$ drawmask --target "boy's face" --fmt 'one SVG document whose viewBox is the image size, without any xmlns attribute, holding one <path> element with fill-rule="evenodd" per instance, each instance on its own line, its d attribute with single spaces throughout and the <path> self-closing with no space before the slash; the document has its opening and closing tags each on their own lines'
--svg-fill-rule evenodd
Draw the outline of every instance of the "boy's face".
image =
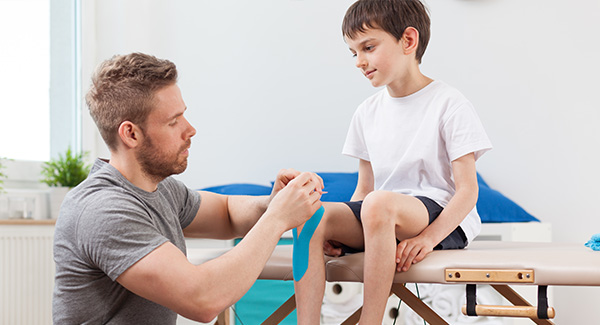
<svg viewBox="0 0 600 325">
<path fill-rule="evenodd" d="M 375 28 L 369 28 L 363 33 L 359 33 L 352 39 L 346 37 L 345 40 L 348 45 L 351 52 L 356 59 L 356 65 L 370 82 L 374 87 L 387 86 L 391 86 L 396 83 L 401 82 L 408 77 L 407 73 L 411 64 L 415 64 L 414 56 L 406 55 L 403 46 L 403 40 L 396 40 L 396 38 L 384 30 Z"/>
</svg>

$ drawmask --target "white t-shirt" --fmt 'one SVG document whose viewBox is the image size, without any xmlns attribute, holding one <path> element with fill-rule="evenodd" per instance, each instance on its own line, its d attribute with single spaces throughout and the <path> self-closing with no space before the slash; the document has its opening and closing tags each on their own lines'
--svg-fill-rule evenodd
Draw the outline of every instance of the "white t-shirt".
<svg viewBox="0 0 600 325">
<path fill-rule="evenodd" d="M 369 161 L 374 169 L 374 190 L 385 190 L 415 196 L 427 196 L 444 208 L 455 193 L 455 186 L 451 162 L 469 153 L 474 153 L 476 160 L 484 153 L 493 147 L 472 104 L 457 90 L 440 81 L 434 81 L 416 93 L 405 97 L 395 98 L 389 95 L 386 87 L 367 99 L 358 107 L 352 119 L 342 154 Z M 481 231 L 481 221 L 475 207 L 460 224 L 469 242 Z"/>
</svg>

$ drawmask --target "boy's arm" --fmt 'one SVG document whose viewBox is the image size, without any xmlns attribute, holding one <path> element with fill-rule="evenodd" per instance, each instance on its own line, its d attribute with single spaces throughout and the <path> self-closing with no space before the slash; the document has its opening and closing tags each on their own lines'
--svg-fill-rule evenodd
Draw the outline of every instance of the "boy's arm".
<svg viewBox="0 0 600 325">
<path fill-rule="evenodd" d="M 358 182 L 354 193 L 350 201 L 358 201 L 363 200 L 366 196 L 368 194 L 374 190 L 374 176 L 371 163 L 368 161 L 361 159 L 360 158 L 359 165 Z"/>
<path fill-rule="evenodd" d="M 398 271 L 407 271 L 410 267 L 410 265 L 421 261 L 426 255 L 432 251 L 434 247 L 450 234 L 464 219 L 474 207 L 477 201 L 478 193 L 478 184 L 477 182 L 474 153 L 471 153 L 452 161 L 452 167 L 456 189 L 455 195 L 451 199 L 436 220 L 427 227 L 416 237 L 402 241 L 397 248 L 397 255 Z"/>
</svg>

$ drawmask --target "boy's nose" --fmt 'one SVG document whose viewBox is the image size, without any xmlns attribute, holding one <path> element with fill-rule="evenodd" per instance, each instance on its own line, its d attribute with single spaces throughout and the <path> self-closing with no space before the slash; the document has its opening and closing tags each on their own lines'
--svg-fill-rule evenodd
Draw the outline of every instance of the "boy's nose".
<svg viewBox="0 0 600 325">
<path fill-rule="evenodd" d="M 364 57 L 357 55 L 356 58 L 356 66 L 357 68 L 361 68 L 366 66 L 366 59 L 365 61 Z"/>
</svg>

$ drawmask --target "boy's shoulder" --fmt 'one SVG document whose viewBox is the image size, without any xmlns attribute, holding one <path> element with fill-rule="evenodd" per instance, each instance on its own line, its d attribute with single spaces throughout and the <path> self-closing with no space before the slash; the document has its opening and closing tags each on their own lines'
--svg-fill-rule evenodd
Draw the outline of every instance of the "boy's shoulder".
<svg viewBox="0 0 600 325">
<path fill-rule="evenodd" d="M 444 82 L 439 80 L 436 80 L 432 82 L 432 92 L 447 97 L 466 100 L 466 97 L 456 88 L 452 86 L 451 86 Z"/>
<path fill-rule="evenodd" d="M 384 87 L 368 97 L 360 104 L 359 109 L 362 107 L 364 110 L 364 108 L 376 106 L 382 102 L 386 97 L 386 96 L 389 97 L 387 89 Z"/>
</svg>

